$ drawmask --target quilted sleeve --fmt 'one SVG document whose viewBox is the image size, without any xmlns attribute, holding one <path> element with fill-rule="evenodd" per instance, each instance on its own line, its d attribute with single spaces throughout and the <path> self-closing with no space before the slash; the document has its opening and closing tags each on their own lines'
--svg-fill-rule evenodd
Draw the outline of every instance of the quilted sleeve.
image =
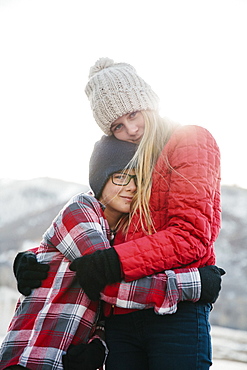
<svg viewBox="0 0 247 370">
<path fill-rule="evenodd" d="M 212 135 L 205 129 L 198 126 L 185 126 L 175 132 L 165 147 L 155 169 L 156 174 L 153 183 L 151 204 L 153 204 L 154 211 L 167 220 L 164 228 L 153 234 L 136 239 L 133 234 L 133 240 L 114 246 L 120 259 L 125 281 L 130 281 L 154 274 L 165 270 L 184 267 L 198 267 L 215 263 L 213 244 L 219 232 L 220 226 L 220 156 L 219 149 Z M 165 182 L 167 190 L 164 200 L 161 194 L 161 189 Z M 167 158 L 171 167 L 168 171 L 163 158 Z"/>
</svg>

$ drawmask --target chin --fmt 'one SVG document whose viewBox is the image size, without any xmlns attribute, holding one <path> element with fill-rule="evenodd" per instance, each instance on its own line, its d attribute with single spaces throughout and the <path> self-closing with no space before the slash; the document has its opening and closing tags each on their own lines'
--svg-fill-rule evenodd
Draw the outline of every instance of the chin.
<svg viewBox="0 0 247 370">
<path fill-rule="evenodd" d="M 130 207 L 122 207 L 121 212 L 124 213 L 129 213 L 130 211 Z"/>
</svg>

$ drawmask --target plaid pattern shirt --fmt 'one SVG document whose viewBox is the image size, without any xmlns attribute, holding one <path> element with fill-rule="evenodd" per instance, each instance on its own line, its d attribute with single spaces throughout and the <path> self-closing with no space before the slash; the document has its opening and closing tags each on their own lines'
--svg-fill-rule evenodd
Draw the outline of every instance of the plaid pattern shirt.
<svg viewBox="0 0 247 370">
<path fill-rule="evenodd" d="M 106 302 L 116 307 L 128 309 L 142 309 L 153 308 L 156 313 L 161 315 L 168 314 L 174 314 L 177 310 L 177 303 L 186 300 L 194 302 L 199 300 L 201 293 L 201 284 L 199 272 L 197 268 L 186 268 L 188 269 L 168 270 L 163 273 L 153 275 L 130 282 L 123 281 L 113 285 L 107 286 L 101 294 L 101 299 Z"/>
<path fill-rule="evenodd" d="M 75 273 L 69 270 L 69 265 L 72 260 L 85 254 L 92 253 L 97 250 L 110 247 L 110 231 L 99 202 L 92 196 L 81 193 L 72 198 L 60 212 L 44 235 L 40 246 L 37 250 L 38 261 L 50 264 L 49 275 L 40 288 L 34 290 L 29 297 L 21 297 L 17 304 L 16 310 L 0 350 L 0 370 L 12 365 L 20 365 L 33 370 L 62 370 L 62 356 L 70 344 L 86 343 L 92 336 L 99 314 L 99 303 L 90 301 L 79 285 L 75 277 Z M 107 302 L 123 308 L 140 309 L 154 307 L 156 312 L 162 314 L 175 312 L 178 301 L 185 299 L 196 301 L 200 296 L 200 277 L 197 269 L 188 269 L 185 274 L 181 269 L 177 275 L 172 271 L 145 278 L 129 283 L 122 282 L 111 286 L 114 290 L 114 295 L 108 292 L 108 286 L 102 294 L 102 298 Z"/>
</svg>

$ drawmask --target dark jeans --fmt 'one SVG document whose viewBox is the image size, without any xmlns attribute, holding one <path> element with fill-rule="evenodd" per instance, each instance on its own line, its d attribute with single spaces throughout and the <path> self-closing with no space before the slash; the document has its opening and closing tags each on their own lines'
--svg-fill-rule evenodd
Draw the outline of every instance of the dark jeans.
<svg viewBox="0 0 247 370">
<path fill-rule="evenodd" d="M 109 354 L 106 363 L 106 370 L 199 370 L 208 370 L 212 364 L 211 359 L 211 347 L 210 326 L 208 320 L 211 305 L 188 302 L 181 302 L 176 313 L 171 315 L 156 315 L 152 309 L 138 311 L 122 315 L 113 315 L 106 319 L 106 340 L 109 350 Z"/>
</svg>

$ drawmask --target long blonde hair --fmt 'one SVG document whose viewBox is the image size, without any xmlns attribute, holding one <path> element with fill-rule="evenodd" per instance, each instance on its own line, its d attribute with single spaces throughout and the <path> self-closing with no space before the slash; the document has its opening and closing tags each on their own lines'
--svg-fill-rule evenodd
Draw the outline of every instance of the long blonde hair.
<svg viewBox="0 0 247 370">
<path fill-rule="evenodd" d="M 145 127 L 144 134 L 136 152 L 128 167 L 129 168 L 134 168 L 137 176 L 137 191 L 133 201 L 130 214 L 128 220 L 128 224 L 122 225 L 122 230 L 126 233 L 134 213 L 138 212 L 139 216 L 139 221 L 143 230 L 147 234 L 151 234 L 155 231 L 149 205 L 152 183 L 152 176 L 155 165 L 165 145 L 169 139 L 173 130 L 178 125 L 173 122 L 165 118 L 160 117 L 158 113 L 154 111 L 141 111 L 144 117 Z"/>
</svg>

